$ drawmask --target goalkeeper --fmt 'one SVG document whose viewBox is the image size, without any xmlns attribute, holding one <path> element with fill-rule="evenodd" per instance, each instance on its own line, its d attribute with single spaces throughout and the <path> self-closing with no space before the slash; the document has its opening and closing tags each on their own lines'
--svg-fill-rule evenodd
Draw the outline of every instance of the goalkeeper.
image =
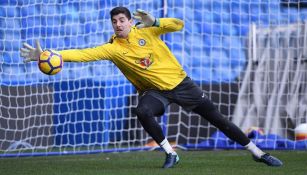
<svg viewBox="0 0 307 175">
<path fill-rule="evenodd" d="M 200 115 L 223 132 L 226 136 L 242 145 L 252 153 L 254 160 L 265 163 L 270 166 L 281 166 L 282 162 L 276 158 L 262 151 L 234 124 L 222 116 L 222 115 L 204 93 L 188 76 L 164 42 L 160 39 L 160 35 L 181 30 L 184 25 L 183 21 L 175 18 L 156 18 L 142 10 L 137 10 L 134 14 L 134 18 L 140 21 L 134 27 L 130 12 L 126 7 L 117 7 L 110 10 L 111 21 L 115 33 L 108 43 L 93 48 L 62 50 L 60 52 L 65 62 L 85 62 L 103 60 L 110 60 L 118 67 L 125 76 L 135 87 L 138 91 L 140 95 L 139 103 L 136 109 L 138 119 L 146 131 L 161 147 L 166 152 L 166 157 L 163 168 L 168 168 L 172 167 L 179 162 L 179 157 L 173 149 L 164 135 L 161 128 L 154 118 L 156 116 L 160 116 L 165 112 L 165 108 L 171 103 L 176 103 L 188 111 L 192 111 Z M 25 58 L 24 62 L 37 61 L 42 51 L 38 39 L 35 48 L 24 42 L 24 48 L 21 48 L 21 56 Z"/>
</svg>

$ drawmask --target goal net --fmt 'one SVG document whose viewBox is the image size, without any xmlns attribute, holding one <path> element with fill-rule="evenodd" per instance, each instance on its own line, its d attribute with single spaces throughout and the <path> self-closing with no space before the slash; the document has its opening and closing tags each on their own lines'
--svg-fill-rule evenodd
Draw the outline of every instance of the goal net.
<svg viewBox="0 0 307 175">
<path fill-rule="evenodd" d="M 144 1 L 130 0 L 73 0 L 69 1 L 55 0 L 0 0 L 0 55 L 0 157 L 13 156 L 71 154 L 103 152 L 142 150 L 150 150 L 157 146 L 145 132 L 137 120 L 134 110 L 138 102 L 138 94 L 134 88 L 111 62 L 105 61 L 100 61 L 88 63 L 65 63 L 62 71 L 54 76 L 47 76 L 40 72 L 36 62 L 23 64 L 19 51 L 24 41 L 33 46 L 35 39 L 40 39 L 43 48 L 57 50 L 93 47 L 107 42 L 113 33 L 109 13 L 114 6 L 125 6 L 134 11 L 139 8 L 148 11 L 157 17 L 175 17 L 184 20 L 185 26 L 183 30 L 178 32 L 168 34 L 161 36 L 192 79 L 197 82 L 227 118 L 236 120 L 233 114 L 247 65 L 250 61 L 248 50 L 248 39 L 251 23 L 263 26 L 276 25 L 286 25 L 304 20 L 307 15 L 307 10 L 299 3 L 276 0 L 272 1 L 228 0 L 217 1 L 211 0 L 206 1 L 198 0 L 148 0 Z M 157 119 L 171 143 L 186 148 L 238 148 L 238 145 L 232 143 L 212 125 L 200 117 L 192 113 L 188 113 L 178 106 L 174 104 L 167 109 L 165 114 Z M 252 125 L 261 126 L 255 121 Z M 285 49 L 293 49 L 290 45 Z M 288 127 L 281 125 L 277 127 Z"/>
<path fill-rule="evenodd" d="M 249 61 L 238 97 L 238 101 L 235 110 L 233 121 L 244 130 L 256 126 L 262 128 L 266 134 L 274 134 L 288 138 L 294 139 L 294 128 L 300 124 L 307 122 L 307 61 L 306 53 L 307 49 L 307 22 L 299 22 L 297 23 L 268 27 L 257 27 L 254 23 L 251 28 L 249 43 Z"/>
</svg>

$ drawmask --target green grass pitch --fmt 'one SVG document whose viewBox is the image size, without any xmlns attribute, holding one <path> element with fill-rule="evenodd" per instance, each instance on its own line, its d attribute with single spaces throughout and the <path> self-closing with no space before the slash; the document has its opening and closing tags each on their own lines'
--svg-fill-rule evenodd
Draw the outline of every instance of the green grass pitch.
<svg viewBox="0 0 307 175">
<path fill-rule="evenodd" d="M 7 175 L 58 175 L 131 175 L 169 175 L 173 174 L 180 175 L 198 175 L 202 174 L 223 175 L 228 175 L 232 174 L 237 175 L 286 175 L 307 175 L 307 151 L 268 151 L 273 155 L 281 159 L 284 163 L 284 167 L 269 167 L 262 163 L 258 163 L 252 160 L 250 153 L 244 150 L 233 150 L 229 151 L 225 150 L 217 151 L 179 151 L 180 159 L 179 163 L 175 168 L 167 169 L 161 169 L 165 157 L 164 153 L 159 151 L 143 152 L 113 153 L 108 153 L 85 155 L 34 157 L 12 158 L 4 158 L 0 159 L 0 174 Z"/>
</svg>

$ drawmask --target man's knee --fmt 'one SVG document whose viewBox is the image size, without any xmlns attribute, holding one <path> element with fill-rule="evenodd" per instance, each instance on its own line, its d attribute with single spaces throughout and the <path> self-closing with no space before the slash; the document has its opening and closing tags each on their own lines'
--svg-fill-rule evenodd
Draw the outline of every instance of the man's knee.
<svg viewBox="0 0 307 175">
<path fill-rule="evenodd" d="M 146 96 L 141 99 L 140 102 L 135 110 L 135 112 L 138 118 L 141 119 L 149 117 L 161 116 L 164 112 L 164 106 L 162 102 L 155 98 L 151 96 Z"/>
<path fill-rule="evenodd" d="M 149 106 L 145 104 L 140 104 L 140 106 L 139 104 L 135 110 L 137 116 L 140 120 L 144 120 L 142 119 L 149 117 L 153 117 L 153 113 Z"/>
</svg>

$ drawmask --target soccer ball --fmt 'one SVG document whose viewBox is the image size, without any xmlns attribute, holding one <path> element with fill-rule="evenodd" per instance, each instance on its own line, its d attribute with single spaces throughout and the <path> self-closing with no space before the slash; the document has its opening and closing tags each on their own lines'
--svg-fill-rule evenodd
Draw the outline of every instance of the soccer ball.
<svg viewBox="0 0 307 175">
<path fill-rule="evenodd" d="M 58 52 L 51 50 L 44 50 L 46 51 L 42 52 L 38 61 L 38 66 L 41 72 L 42 72 L 48 75 L 52 75 L 56 74 L 61 71 L 61 70 L 63 66 L 63 61 L 62 57 Z"/>
<path fill-rule="evenodd" d="M 298 140 L 307 140 L 307 123 L 301 123 L 303 124 L 299 124 L 295 129 L 295 139 Z"/>
</svg>

